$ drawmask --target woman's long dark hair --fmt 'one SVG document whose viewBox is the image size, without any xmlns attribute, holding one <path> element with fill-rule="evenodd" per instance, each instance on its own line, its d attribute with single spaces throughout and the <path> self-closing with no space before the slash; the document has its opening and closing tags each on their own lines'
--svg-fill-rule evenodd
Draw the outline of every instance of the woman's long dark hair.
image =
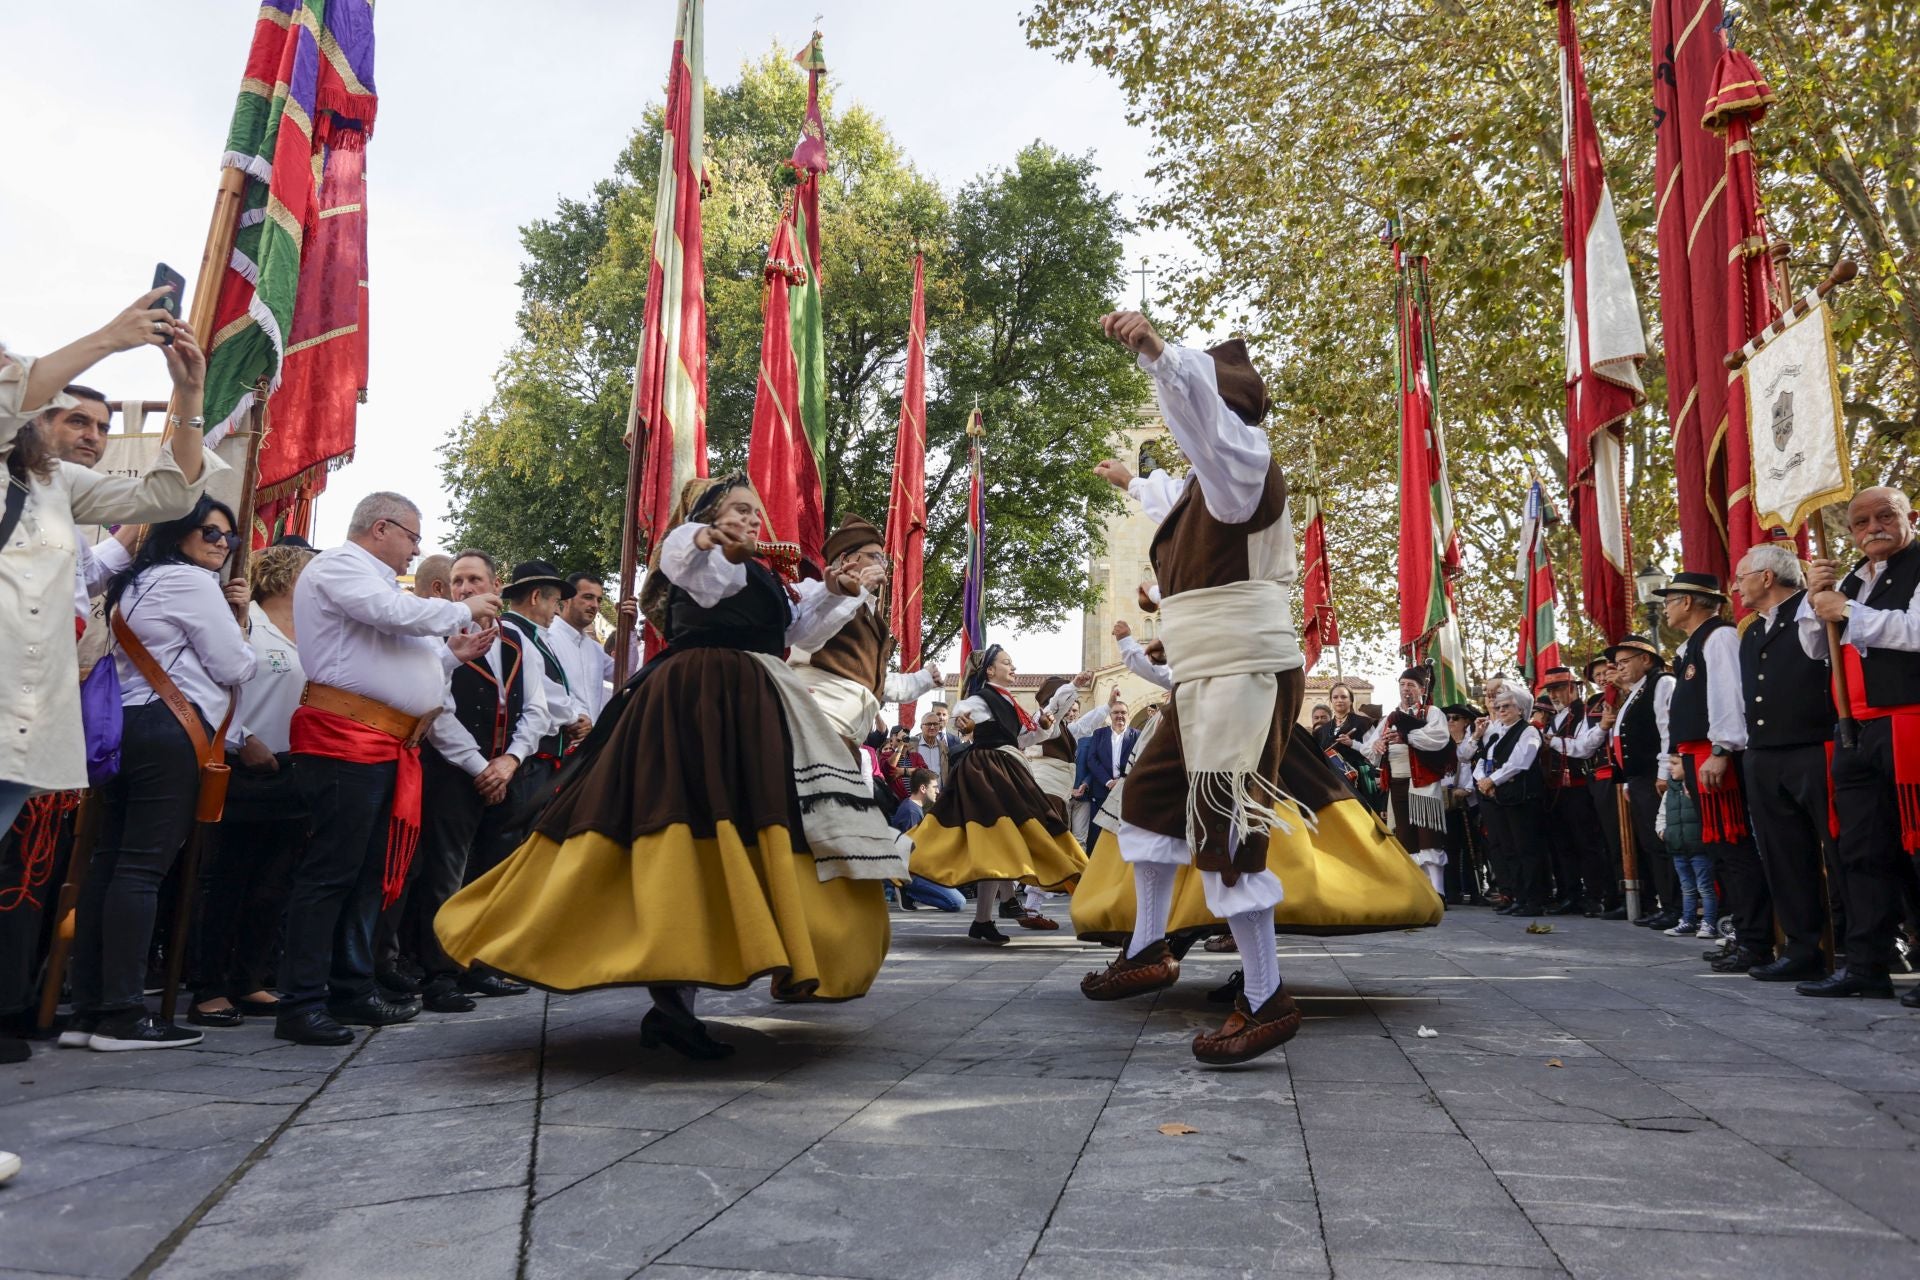
<svg viewBox="0 0 1920 1280">
<path fill-rule="evenodd" d="M 161 564 L 184 562 L 179 546 L 190 536 L 198 537 L 198 531 L 212 512 L 219 512 L 225 516 L 230 528 L 237 528 L 237 518 L 229 506 L 211 496 L 203 495 L 189 514 L 180 518 L 151 526 L 130 565 L 112 578 L 107 589 L 105 604 L 109 614 L 116 607 L 125 591 L 147 570 Z"/>
</svg>

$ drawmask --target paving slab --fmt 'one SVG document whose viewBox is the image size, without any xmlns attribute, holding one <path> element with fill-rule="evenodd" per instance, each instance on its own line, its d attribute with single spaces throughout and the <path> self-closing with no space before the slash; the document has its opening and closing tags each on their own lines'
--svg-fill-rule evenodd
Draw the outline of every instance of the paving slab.
<svg viewBox="0 0 1920 1280">
<path fill-rule="evenodd" d="M 556 1279 L 810 1280 L 1175 1280 L 1308 1275 L 1343 1280 L 1531 1280 L 1535 1277 L 1913 1277 L 1920 1267 L 1920 1016 L 1883 1002 L 1811 1002 L 1777 986 L 1708 975 L 1693 949 L 1613 923 L 1561 918 L 1545 937 L 1481 910 L 1458 910 L 1437 930 L 1281 942 L 1282 969 L 1307 1015 L 1300 1039 L 1255 1064 L 1216 1070 L 1193 1061 L 1189 1042 L 1223 1015 L 1205 996 L 1238 965 L 1233 955 L 1193 952 L 1172 990 L 1111 1005 L 1084 1001 L 1076 983 L 1108 954 L 1057 934 L 980 948 L 953 918 L 896 914 L 893 951 L 869 999 L 844 1005 L 779 1005 L 761 989 L 701 994 L 699 1011 L 738 1052 L 714 1064 L 638 1047 L 646 993 L 530 994 L 364 1034 L 346 1051 L 278 1043 L 260 1019 L 167 1054 L 94 1054 L 37 1046 L 30 1062 L 0 1069 L 0 1147 L 23 1154 L 25 1168 L 0 1194 L 0 1276 Z"/>
</svg>

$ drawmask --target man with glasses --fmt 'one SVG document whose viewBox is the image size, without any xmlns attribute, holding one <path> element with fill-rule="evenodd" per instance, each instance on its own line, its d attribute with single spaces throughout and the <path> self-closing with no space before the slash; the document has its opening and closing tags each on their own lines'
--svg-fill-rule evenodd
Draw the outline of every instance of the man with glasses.
<svg viewBox="0 0 1920 1280">
<path fill-rule="evenodd" d="M 1844 872 L 1841 888 L 1846 916 L 1845 967 L 1824 980 L 1798 984 L 1799 994 L 1811 996 L 1891 998 L 1890 968 L 1900 916 L 1916 877 L 1912 854 L 1920 853 L 1920 691 L 1920 547 L 1915 547 L 1911 501 L 1896 489 L 1877 487 L 1859 491 L 1847 507 L 1848 530 L 1864 559 L 1843 576 L 1833 560 L 1814 560 L 1795 618 L 1803 650 L 1814 659 L 1830 657 L 1825 623 L 1838 624 L 1844 641 L 1837 659 L 1845 670 L 1851 717 L 1860 723 L 1857 748 L 1835 751 L 1831 767 L 1833 799 L 1839 822 L 1838 857 Z M 1908 989 L 1901 1004 L 1920 1009 L 1920 988 Z"/>
<path fill-rule="evenodd" d="M 421 599 L 401 590 L 397 580 L 420 551 L 419 507 L 398 493 L 378 492 L 365 497 L 352 512 L 346 545 L 323 552 L 308 565 L 294 588 L 294 615 L 307 682 L 290 729 L 292 763 L 314 816 L 314 830 L 289 894 L 276 1037 L 298 1043 L 339 1046 L 353 1041 L 346 1024 L 377 1026 L 408 1020 L 420 1006 L 382 998 L 375 980 L 374 935 L 381 906 L 397 899 L 419 838 L 421 781 L 419 745 L 439 708 L 452 666 L 487 654 L 498 631 L 493 625 L 456 635 L 468 623 L 492 624 L 501 610 L 497 594 L 480 593 L 463 602 Z"/>
</svg>

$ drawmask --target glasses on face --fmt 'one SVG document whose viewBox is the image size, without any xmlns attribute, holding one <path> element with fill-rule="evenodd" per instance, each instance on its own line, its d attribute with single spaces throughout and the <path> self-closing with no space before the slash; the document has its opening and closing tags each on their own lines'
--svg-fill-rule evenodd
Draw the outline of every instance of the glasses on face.
<svg viewBox="0 0 1920 1280">
<path fill-rule="evenodd" d="M 236 547 L 241 537 L 238 532 L 222 529 L 210 523 L 199 527 L 198 532 L 203 541 L 210 546 L 223 544 L 229 549 Z"/>
<path fill-rule="evenodd" d="M 420 533 L 407 527 L 395 520 L 387 519 L 383 521 L 407 534 L 416 548 L 422 544 L 422 537 Z"/>
</svg>

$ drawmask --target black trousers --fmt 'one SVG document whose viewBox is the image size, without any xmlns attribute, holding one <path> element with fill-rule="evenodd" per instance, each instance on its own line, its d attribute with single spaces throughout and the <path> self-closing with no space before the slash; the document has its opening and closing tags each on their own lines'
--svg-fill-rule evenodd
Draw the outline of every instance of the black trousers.
<svg viewBox="0 0 1920 1280">
<path fill-rule="evenodd" d="M 1711 858 L 1724 912 L 1732 918 L 1740 950 L 1747 955 L 1773 954 L 1773 913 L 1771 897 L 1753 834 L 1748 834 L 1730 842 L 1704 843 L 1703 850 Z M 1706 806 L 1698 782 L 1696 767 L 1690 757 L 1681 756 L 1687 792 L 1705 820 Z M 1740 799 L 1745 802 L 1744 751 L 1730 756 L 1730 772 L 1740 788 Z"/>
<path fill-rule="evenodd" d="M 49 953 L 54 910 L 57 905 L 71 854 L 75 825 L 75 814 L 62 815 L 53 833 L 53 855 L 50 863 L 30 868 L 22 832 L 29 816 L 25 809 L 12 829 L 0 835 L 0 1029 L 17 1020 L 23 1030 L 37 1010 L 43 962 Z"/>
<path fill-rule="evenodd" d="M 345 1003 L 374 995 L 374 933 L 380 909 L 397 764 L 359 764 L 308 755 L 293 755 L 292 766 L 313 823 L 305 851 L 296 864 L 288 900 L 279 987 L 283 1012 L 292 1013 L 330 998 Z"/>
<path fill-rule="evenodd" d="M 1829 824 L 1829 782 L 1824 742 L 1796 746 L 1749 748 L 1744 754 L 1744 781 L 1753 834 L 1783 941 L 1782 956 L 1794 960 L 1818 959 L 1826 906 L 1822 869 L 1836 851 Z M 1835 939 L 1845 936 L 1836 926 Z"/>
<path fill-rule="evenodd" d="M 1862 722 L 1856 750 L 1836 750 L 1830 771 L 1834 804 L 1839 820 L 1837 860 L 1842 873 L 1841 891 L 1846 920 L 1844 951 L 1846 967 L 1853 975 L 1876 976 L 1888 973 L 1895 933 L 1901 919 L 1913 872 L 1902 844 L 1894 780 L 1891 719 L 1883 718 Z"/>
<path fill-rule="evenodd" d="M 1548 885 L 1548 856 L 1539 831 L 1540 801 L 1535 799 L 1512 805 L 1496 803 L 1483 798 L 1480 808 L 1495 848 L 1500 850 L 1512 877 L 1509 891 L 1524 911 L 1537 911 L 1545 904 Z"/>
<path fill-rule="evenodd" d="M 1548 798 L 1544 825 L 1551 833 L 1551 856 L 1557 900 L 1601 903 L 1608 895 L 1609 875 L 1606 845 L 1590 784 L 1561 787 Z"/>
<path fill-rule="evenodd" d="M 1642 909 L 1652 910 L 1657 907 L 1677 912 L 1680 901 L 1677 872 L 1655 823 L 1663 799 L 1652 776 L 1627 779 L 1637 869 L 1643 892 Z"/>
<path fill-rule="evenodd" d="M 1588 791 L 1599 825 L 1599 836 L 1603 860 L 1603 871 L 1600 888 L 1600 901 L 1608 910 L 1619 906 L 1622 898 L 1623 860 L 1616 784 L 1610 779 L 1596 778 L 1589 783 Z"/>
<path fill-rule="evenodd" d="M 238 1000 L 272 985 L 295 863 L 306 841 L 309 817 L 288 755 L 277 757 L 278 769 L 255 771 L 242 765 L 237 754 L 229 751 L 230 780 L 226 805 L 218 836 L 204 852 L 189 969 L 196 1004 L 222 997 Z"/>
<path fill-rule="evenodd" d="M 112 1014 L 143 1008 L 146 966 L 162 885 L 193 828 L 200 772 L 192 742 L 168 706 L 158 700 L 125 710 L 120 772 L 103 790 L 99 834 L 93 858 L 78 901 L 71 972 L 74 1008 L 81 1013 Z"/>
</svg>

